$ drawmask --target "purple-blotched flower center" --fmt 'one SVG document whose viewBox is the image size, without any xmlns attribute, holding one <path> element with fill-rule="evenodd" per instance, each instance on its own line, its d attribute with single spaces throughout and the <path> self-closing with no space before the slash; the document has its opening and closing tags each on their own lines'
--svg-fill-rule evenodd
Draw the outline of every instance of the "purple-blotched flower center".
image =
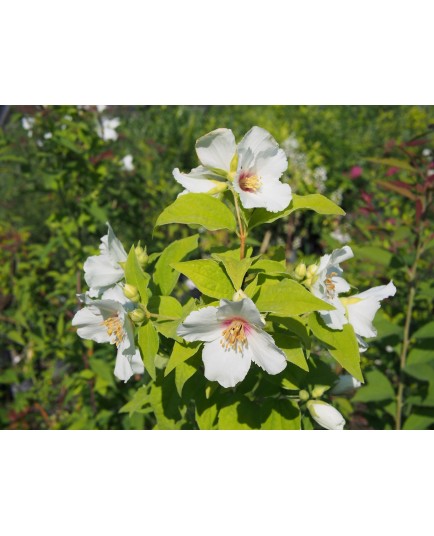
<svg viewBox="0 0 434 536">
<path fill-rule="evenodd" d="M 260 188 L 261 184 L 260 179 L 249 171 L 241 171 L 238 180 L 239 185 L 242 190 L 247 192 L 254 193 Z"/>
<path fill-rule="evenodd" d="M 242 318 L 235 317 L 230 319 L 225 320 L 222 324 L 223 329 L 220 343 L 223 348 L 227 349 L 231 348 L 236 351 L 242 351 L 243 347 L 248 345 L 247 337 L 251 330 L 251 326 Z"/>
</svg>

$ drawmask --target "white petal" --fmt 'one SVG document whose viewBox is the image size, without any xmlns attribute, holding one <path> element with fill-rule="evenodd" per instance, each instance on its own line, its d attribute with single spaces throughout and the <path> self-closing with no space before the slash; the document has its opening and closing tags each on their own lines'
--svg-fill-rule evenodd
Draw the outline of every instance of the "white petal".
<svg viewBox="0 0 434 536">
<path fill-rule="evenodd" d="M 283 150 L 273 148 L 262 152 L 257 156 L 254 167 L 256 174 L 263 180 L 271 180 L 280 178 L 283 173 L 287 170 L 288 164 L 286 156 Z"/>
<path fill-rule="evenodd" d="M 178 326 L 177 331 L 177 335 L 182 337 L 189 342 L 200 341 L 208 342 L 220 338 L 223 328 L 217 318 L 217 307 L 206 307 L 196 311 L 194 311 L 187 316 L 183 323 Z"/>
<path fill-rule="evenodd" d="M 234 157 L 236 150 L 236 145 L 234 135 L 230 129 L 221 128 L 213 131 L 198 139 L 196 143 L 196 151 L 201 164 L 207 167 L 223 170 L 229 172 L 232 159 Z"/>
<path fill-rule="evenodd" d="M 178 168 L 175 168 L 172 173 L 176 181 L 184 187 L 188 192 L 195 193 L 206 193 L 211 190 L 215 188 L 215 183 L 209 180 L 209 174 L 210 173 L 206 174 L 206 168 L 200 167 L 201 168 L 196 168 L 189 173 L 190 174 L 181 173 Z"/>
<path fill-rule="evenodd" d="M 280 373 L 286 367 L 287 363 L 286 357 L 283 351 L 276 346 L 273 339 L 269 334 L 262 330 L 255 331 L 257 330 L 252 329 L 247 336 L 249 346 L 252 353 L 252 360 L 264 370 L 270 374 L 273 375 Z"/>
<path fill-rule="evenodd" d="M 84 277 L 87 284 L 91 289 L 91 294 L 94 296 L 97 290 L 114 284 L 121 280 L 124 276 L 124 270 L 116 263 L 112 259 L 112 257 L 106 254 L 92 256 L 87 258 L 84 264 Z"/>
<path fill-rule="evenodd" d="M 335 307 L 335 310 L 319 311 L 319 312 L 324 323 L 330 328 L 336 330 L 342 330 L 344 325 L 348 323 L 348 320 L 346 316 L 346 309 L 337 297 L 330 299 L 326 297 L 322 296 L 322 299 Z"/>
<path fill-rule="evenodd" d="M 115 367 L 114 372 L 115 376 L 119 379 L 127 382 L 130 377 L 134 374 L 131 364 L 127 356 L 123 354 L 119 347 L 117 354 Z"/>
<path fill-rule="evenodd" d="M 103 323 L 104 318 L 97 307 L 85 307 L 76 313 L 72 321 L 72 325 L 77 328 L 77 334 L 82 338 L 91 340 L 100 343 L 110 342 L 110 338 L 108 335 L 106 327 Z"/>
<path fill-rule="evenodd" d="M 251 299 L 247 297 L 239 301 L 233 301 L 222 299 L 220 302 L 220 306 L 217 311 L 217 319 L 220 323 L 233 318 L 241 318 L 251 325 L 261 328 L 264 326 L 258 309 Z"/>
<path fill-rule="evenodd" d="M 122 244 L 116 236 L 113 230 L 107 221 L 108 231 L 108 238 L 107 242 L 108 246 L 108 251 L 110 255 L 115 262 L 124 262 L 127 258 L 127 254 Z"/>
<path fill-rule="evenodd" d="M 344 247 L 333 251 L 330 257 L 330 264 L 333 265 L 337 265 L 349 259 L 354 257 L 354 255 L 352 250 L 350 246 L 344 246 Z"/>
<path fill-rule="evenodd" d="M 350 284 L 343 278 L 339 276 L 333 276 L 331 279 L 335 287 L 335 291 L 337 294 L 342 293 L 348 292 L 351 288 Z"/>
<path fill-rule="evenodd" d="M 111 287 L 110 287 L 103 292 L 101 296 L 101 300 L 111 300 L 119 303 L 125 306 L 134 305 L 125 295 L 121 286 L 116 285 Z"/>
<path fill-rule="evenodd" d="M 238 146 L 238 151 L 241 156 L 249 150 L 256 156 L 261 152 L 278 148 L 278 144 L 277 143 L 268 131 L 257 126 L 255 126 L 248 131 L 241 141 Z"/>
<path fill-rule="evenodd" d="M 139 350 L 137 350 L 131 358 L 130 362 L 132 369 L 135 374 L 142 374 L 144 371 L 144 366 Z"/>
<path fill-rule="evenodd" d="M 315 400 L 310 400 L 307 404 L 308 409 L 313 419 L 321 426 L 329 430 L 342 430 L 345 424 L 345 420 L 339 411 L 332 406 L 321 401 Z"/>
<path fill-rule="evenodd" d="M 335 383 L 333 387 L 330 392 L 330 394 L 337 395 L 346 394 L 360 387 L 362 383 L 351 375 L 346 373 L 339 376 L 339 379 Z"/>
<path fill-rule="evenodd" d="M 259 189 L 255 192 L 247 192 L 241 189 L 238 182 L 238 179 L 235 179 L 233 185 L 235 190 L 239 193 L 242 205 L 245 209 L 256 208 L 264 208 L 268 211 L 273 212 L 278 212 L 285 209 L 290 203 L 292 199 L 292 194 L 290 186 L 282 183 L 278 180 L 267 181 L 263 181 Z"/>
<path fill-rule="evenodd" d="M 224 387 L 233 387 L 238 383 L 244 379 L 248 372 L 251 362 L 251 353 L 249 349 L 245 347 L 242 352 L 237 352 L 230 347 L 226 350 L 220 345 L 220 338 L 214 341 L 206 343 L 203 348 L 202 357 L 205 367 L 205 377 L 211 381 L 216 381 Z"/>
<path fill-rule="evenodd" d="M 361 300 L 356 303 L 350 303 L 347 305 L 348 317 L 350 323 L 354 328 L 356 334 L 366 338 L 375 337 L 377 332 L 372 323 L 376 313 L 380 307 L 380 300 L 395 295 L 396 291 L 396 288 L 391 281 L 388 285 L 378 286 L 351 297 L 352 298 L 358 298 Z"/>
</svg>

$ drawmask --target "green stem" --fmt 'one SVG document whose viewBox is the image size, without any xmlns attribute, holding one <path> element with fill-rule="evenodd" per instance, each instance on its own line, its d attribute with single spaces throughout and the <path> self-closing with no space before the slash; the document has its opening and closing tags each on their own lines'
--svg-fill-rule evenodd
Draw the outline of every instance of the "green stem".
<svg viewBox="0 0 434 536">
<path fill-rule="evenodd" d="M 237 195 L 233 188 L 230 185 L 230 189 L 233 195 L 239 230 L 240 246 L 240 260 L 243 260 L 245 257 L 245 244 L 247 236 L 247 231 L 244 227 L 242 223 L 241 213 L 238 201 Z"/>
<path fill-rule="evenodd" d="M 417 237 L 416 252 L 415 259 L 409 273 L 410 292 L 409 292 L 404 330 L 403 341 L 400 358 L 399 381 L 398 385 L 396 409 L 396 419 L 395 417 L 396 430 L 400 430 L 402 423 L 402 415 L 404 388 L 405 384 L 404 379 L 404 374 L 403 369 L 405 368 L 407 355 L 410 341 L 410 329 L 416 291 L 416 282 L 417 266 L 422 252 L 422 248 L 420 232 L 420 228 L 419 226 Z"/>
</svg>

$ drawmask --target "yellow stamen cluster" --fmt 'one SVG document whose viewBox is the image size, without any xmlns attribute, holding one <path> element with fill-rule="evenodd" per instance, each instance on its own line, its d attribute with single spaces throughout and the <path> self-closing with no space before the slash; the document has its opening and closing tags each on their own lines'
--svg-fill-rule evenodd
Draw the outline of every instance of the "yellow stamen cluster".
<svg viewBox="0 0 434 536">
<path fill-rule="evenodd" d="M 335 285 L 332 280 L 333 277 L 339 275 L 335 272 L 332 272 L 326 276 L 325 280 L 325 284 L 327 291 L 327 296 L 330 298 L 334 298 L 335 294 Z"/>
<path fill-rule="evenodd" d="M 254 192 L 260 188 L 261 184 L 261 182 L 259 178 L 255 175 L 251 176 L 241 177 L 239 180 L 239 185 L 242 190 L 247 191 Z"/>
<path fill-rule="evenodd" d="M 112 316 L 103 321 L 103 323 L 106 327 L 107 331 L 112 343 L 115 343 L 118 348 L 124 336 L 123 326 L 118 316 Z"/>
<path fill-rule="evenodd" d="M 222 332 L 222 339 L 219 341 L 223 348 L 227 349 L 231 347 L 236 351 L 241 351 L 244 345 L 247 345 L 247 338 L 244 329 L 244 323 L 238 320 L 233 320 L 229 326 Z"/>
</svg>

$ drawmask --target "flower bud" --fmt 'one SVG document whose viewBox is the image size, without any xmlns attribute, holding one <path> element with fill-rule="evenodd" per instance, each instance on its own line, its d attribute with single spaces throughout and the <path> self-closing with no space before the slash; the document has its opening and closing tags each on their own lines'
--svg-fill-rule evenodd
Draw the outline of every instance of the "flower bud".
<svg viewBox="0 0 434 536">
<path fill-rule="evenodd" d="M 307 277 L 303 282 L 304 285 L 308 287 L 310 287 L 311 286 L 313 281 L 312 282 L 312 277 Z"/>
<path fill-rule="evenodd" d="M 301 401 L 305 401 L 309 400 L 309 395 L 308 391 L 304 390 L 300 390 L 299 393 L 299 397 Z"/>
<path fill-rule="evenodd" d="M 318 400 L 309 400 L 307 403 L 307 407 L 313 419 L 322 427 L 329 430 L 342 430 L 345 424 L 345 420 L 339 411 L 332 406 L 322 401 Z"/>
<path fill-rule="evenodd" d="M 146 317 L 146 314 L 142 309 L 138 308 L 137 308 L 133 311 L 129 314 L 129 315 L 131 319 L 134 323 L 140 323 L 144 321 Z"/>
<path fill-rule="evenodd" d="M 349 374 L 342 374 L 339 378 L 330 392 L 331 394 L 336 395 L 347 394 L 361 386 L 361 382 L 357 380 Z"/>
<path fill-rule="evenodd" d="M 130 300 L 137 303 L 140 299 L 140 296 L 138 290 L 135 286 L 129 284 L 125 284 L 124 287 L 124 295 Z"/>
<path fill-rule="evenodd" d="M 312 264 L 307 267 L 307 277 L 313 278 L 313 276 L 317 273 L 318 269 L 318 265 L 314 264 Z"/>
<path fill-rule="evenodd" d="M 223 192 L 224 191 L 227 189 L 227 183 L 225 182 L 218 181 L 214 180 L 210 180 L 208 181 L 214 183 L 214 188 L 211 189 L 207 192 L 206 193 L 210 195 L 212 195 Z"/>
<path fill-rule="evenodd" d="M 304 279 L 306 275 L 306 265 L 303 263 L 301 263 L 295 268 L 294 273 L 295 276 L 299 281 Z"/>
<path fill-rule="evenodd" d="M 312 392 L 312 397 L 314 398 L 318 398 L 322 396 L 329 388 L 329 386 L 323 385 L 315 385 L 315 386 Z"/>
<path fill-rule="evenodd" d="M 238 301 L 242 301 L 240 300 L 244 299 L 249 297 L 244 293 L 244 291 L 240 289 L 233 295 L 232 301 L 236 302 Z"/>
<path fill-rule="evenodd" d="M 140 246 L 137 246 L 135 249 L 136 256 L 138 261 L 141 266 L 142 267 L 143 267 L 147 264 L 148 258 L 148 256 L 146 252 L 146 247 L 145 249 Z"/>
</svg>

